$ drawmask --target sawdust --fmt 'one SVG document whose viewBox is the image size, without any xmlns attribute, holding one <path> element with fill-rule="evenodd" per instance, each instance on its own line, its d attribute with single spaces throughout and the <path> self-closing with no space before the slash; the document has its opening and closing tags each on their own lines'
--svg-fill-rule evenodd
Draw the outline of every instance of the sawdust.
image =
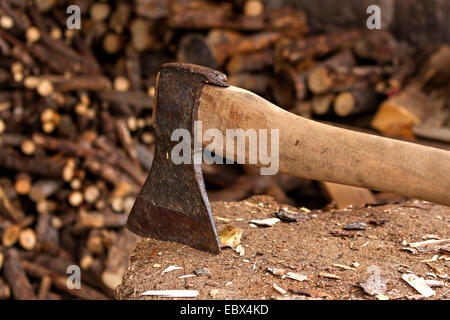
<svg viewBox="0 0 450 320">
<path fill-rule="evenodd" d="M 432 252 L 411 252 L 403 249 L 407 243 L 421 241 L 428 235 L 436 235 L 443 239 L 450 238 L 450 208 L 419 202 L 327 212 L 313 211 L 308 213 L 289 206 L 288 211 L 313 216 L 311 220 L 303 219 L 293 223 L 279 222 L 275 226 L 266 228 L 251 226 L 249 220 L 272 218 L 275 211 L 287 206 L 278 204 L 271 197 L 259 196 L 241 202 L 213 203 L 213 211 L 219 232 L 227 225 L 234 225 L 244 230 L 241 241 L 245 253 L 241 256 L 231 248 L 225 248 L 219 256 L 198 251 L 182 245 L 141 238 L 131 256 L 131 265 L 124 277 L 123 283 L 116 289 L 119 299 L 155 299 L 155 297 L 143 297 L 139 295 L 148 290 L 178 289 L 199 290 L 198 299 L 304 299 L 307 295 L 327 299 L 377 299 L 363 291 L 359 284 L 367 280 L 375 265 L 380 271 L 380 275 L 386 282 L 386 291 L 383 296 L 395 299 L 417 298 L 417 292 L 402 279 L 402 273 L 412 273 L 427 279 L 435 279 L 445 283 L 442 288 L 434 288 L 436 295 L 427 299 L 450 299 L 450 281 L 442 277 L 449 274 L 450 262 L 442 258 L 432 262 L 420 262 L 440 253 Z M 367 223 L 367 230 L 343 231 L 343 227 L 355 222 Z M 205 267 L 210 271 L 210 275 L 180 278 L 180 276 L 193 274 L 195 269 Z M 299 281 L 283 276 L 283 270 L 307 276 L 306 281 Z M 169 266 L 183 267 L 171 272 L 161 273 Z M 285 296 L 274 289 L 274 285 L 287 291 Z M 276 275 L 268 271 L 268 267 L 282 270 Z M 319 274 L 336 274 L 336 279 L 324 277 Z M 310 292 L 320 292 L 320 295 L 311 295 Z M 158 248 L 158 255 L 151 255 Z"/>
</svg>

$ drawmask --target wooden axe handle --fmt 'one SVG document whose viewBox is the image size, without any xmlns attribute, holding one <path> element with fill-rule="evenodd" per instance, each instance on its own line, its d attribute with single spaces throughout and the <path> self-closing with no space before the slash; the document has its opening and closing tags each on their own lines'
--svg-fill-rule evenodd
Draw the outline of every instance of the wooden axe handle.
<svg viewBox="0 0 450 320">
<path fill-rule="evenodd" d="M 279 172 L 299 177 L 356 186 L 381 191 L 393 192 L 409 197 L 422 199 L 450 206 L 450 152 L 438 149 L 335 127 L 323 124 L 297 116 L 284 110 L 248 91 L 232 86 L 225 88 L 204 84 L 198 107 L 198 120 L 202 120 L 203 132 L 211 128 L 218 129 L 224 133 L 229 129 L 269 129 L 279 129 Z"/>
</svg>

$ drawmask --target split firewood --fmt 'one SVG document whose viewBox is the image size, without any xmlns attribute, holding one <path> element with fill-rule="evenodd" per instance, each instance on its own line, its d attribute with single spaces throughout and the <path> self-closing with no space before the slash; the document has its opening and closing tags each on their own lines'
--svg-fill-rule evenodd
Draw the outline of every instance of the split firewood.
<svg viewBox="0 0 450 320">
<path fill-rule="evenodd" d="M 444 86 L 448 84 L 449 74 L 447 70 L 450 63 L 450 50 L 448 46 L 443 46 L 428 58 L 428 59 L 416 77 L 410 81 L 403 91 L 383 102 L 373 120 L 372 125 L 374 128 L 388 135 L 399 136 L 410 138 L 414 138 L 413 127 L 416 125 L 430 125 L 436 127 L 443 125 L 448 117 L 445 107 L 448 96 L 448 91 Z M 437 89 L 435 94 L 429 90 L 432 85 L 436 88 L 444 87 L 442 95 Z"/>
<path fill-rule="evenodd" d="M 413 129 L 413 125 L 425 124 L 427 119 L 434 113 L 439 112 L 444 106 L 444 99 L 434 99 L 421 90 L 421 86 L 417 83 L 412 83 L 399 94 L 392 97 L 382 103 L 372 122 L 372 127 L 388 135 L 395 136 L 399 136 L 407 138 L 414 138 Z"/>
<path fill-rule="evenodd" d="M 367 189 L 350 186 L 343 185 L 327 182 L 321 182 L 321 186 L 324 188 L 330 199 L 336 203 L 338 209 L 343 209 L 348 207 L 351 205 L 355 207 L 358 206 L 362 206 L 368 204 L 373 204 L 377 202 L 376 198 L 371 191 Z"/>
</svg>

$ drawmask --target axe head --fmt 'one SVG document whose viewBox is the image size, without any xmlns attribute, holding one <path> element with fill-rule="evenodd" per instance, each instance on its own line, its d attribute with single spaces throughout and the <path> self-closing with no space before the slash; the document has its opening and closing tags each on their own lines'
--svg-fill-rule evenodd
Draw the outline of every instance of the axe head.
<svg viewBox="0 0 450 320">
<path fill-rule="evenodd" d="M 200 164 L 194 164 L 193 157 L 194 148 L 191 140 L 191 164 L 174 164 L 171 159 L 171 150 L 178 142 L 171 141 L 171 135 L 175 129 L 187 129 L 194 140 L 194 122 L 197 118 L 198 103 L 203 85 L 207 83 L 219 86 L 226 87 L 226 76 L 219 72 L 203 67 L 188 64 L 170 63 L 162 66 L 157 77 L 156 90 L 156 96 L 154 110 L 156 146 L 154 160 L 149 174 L 137 198 L 127 221 L 127 226 L 130 231 L 142 237 L 150 237 L 160 240 L 178 242 L 200 250 L 216 253 L 220 253 L 220 247 L 210 205 L 205 188 Z"/>
</svg>

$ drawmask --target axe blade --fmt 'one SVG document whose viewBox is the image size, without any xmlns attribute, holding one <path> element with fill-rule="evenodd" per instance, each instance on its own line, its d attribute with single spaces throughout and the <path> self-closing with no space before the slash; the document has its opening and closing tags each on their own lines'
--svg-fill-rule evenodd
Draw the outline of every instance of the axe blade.
<svg viewBox="0 0 450 320">
<path fill-rule="evenodd" d="M 205 83 L 226 87 L 226 76 L 213 70 L 195 65 L 170 63 L 163 66 L 160 71 L 157 78 L 155 106 L 155 132 L 156 140 L 155 155 L 149 175 L 136 200 L 127 222 L 129 230 L 142 237 L 149 237 L 161 240 L 182 243 L 197 249 L 214 253 L 220 253 L 220 245 L 210 206 L 205 188 L 200 164 L 195 164 L 193 160 L 194 148 L 191 148 L 191 164 L 175 164 L 171 158 L 171 151 L 178 142 L 170 140 L 175 129 L 186 129 L 193 138 L 194 122 L 197 118 L 198 101 L 202 88 Z"/>
</svg>

